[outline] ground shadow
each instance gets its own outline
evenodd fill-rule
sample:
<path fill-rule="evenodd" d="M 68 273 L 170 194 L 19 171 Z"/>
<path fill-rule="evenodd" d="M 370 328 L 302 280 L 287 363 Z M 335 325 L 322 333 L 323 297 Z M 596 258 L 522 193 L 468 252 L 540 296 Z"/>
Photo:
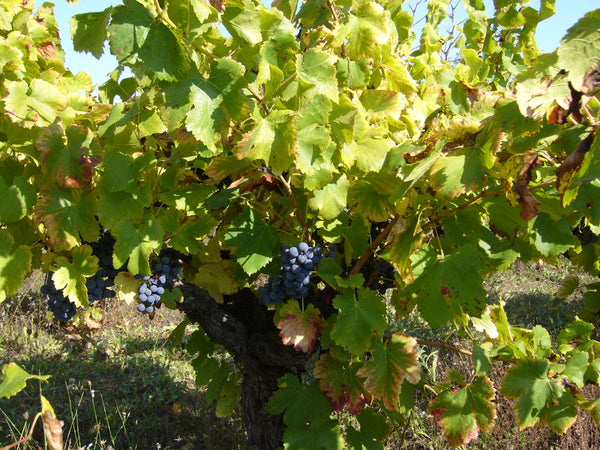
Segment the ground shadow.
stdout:
<path fill-rule="evenodd" d="M 174 380 L 167 367 L 140 356 L 115 359 L 96 351 L 92 357 L 82 360 L 72 354 L 68 357 L 54 356 L 50 358 L 38 355 L 15 362 L 32 373 L 51 374 L 52 378 L 41 386 L 41 393 L 52 405 L 58 418 L 64 422 L 63 432 L 66 449 L 86 448 L 109 449 L 176 449 L 229 449 L 242 447 L 244 438 L 239 415 L 232 418 L 216 418 L 213 407 L 206 406 L 202 392 L 179 381 Z M 28 428 L 32 419 L 39 410 L 40 400 L 40 384 L 30 381 L 28 387 L 13 398 L 0 400 L 0 447 L 14 442 L 16 429 Z M 142 339 L 126 343 L 131 348 L 152 348 L 157 342 Z M 38 444 L 43 447 L 43 439 L 40 426 Z M 0 364 L 6 363 L 0 357 Z M 37 448 L 33 442 L 30 448 Z"/>

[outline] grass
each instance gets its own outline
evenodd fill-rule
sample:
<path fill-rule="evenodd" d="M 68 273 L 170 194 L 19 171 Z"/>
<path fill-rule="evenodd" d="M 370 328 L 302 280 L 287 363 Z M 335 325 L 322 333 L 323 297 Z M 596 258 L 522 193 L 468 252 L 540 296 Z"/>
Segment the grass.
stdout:
<path fill-rule="evenodd" d="M 205 405 L 204 391 L 195 385 L 189 355 L 182 349 L 173 347 L 167 337 L 182 318 L 179 312 L 161 309 L 152 321 L 137 312 L 134 307 L 112 300 L 106 305 L 99 329 L 62 327 L 47 319 L 45 307 L 37 295 L 41 281 L 33 276 L 21 295 L 0 305 L 0 365 L 13 360 L 30 372 L 53 375 L 48 383 L 30 382 L 25 390 L 15 397 L 0 401 L 0 447 L 14 442 L 27 434 L 33 418 L 39 409 L 40 392 L 49 400 L 64 425 L 65 449 L 234 449 L 244 447 L 244 432 L 239 414 L 229 418 L 217 418 L 213 406 Z M 553 335 L 573 319 L 581 307 L 581 294 L 577 292 L 557 307 L 553 301 L 562 280 L 576 271 L 564 260 L 558 268 L 534 264 L 516 264 L 512 269 L 495 274 L 486 281 L 489 303 L 503 301 L 511 324 L 525 327 L 544 325 Z M 483 434 L 468 448 L 485 449 L 577 449 L 600 448 L 600 430 L 584 412 L 564 436 L 541 427 L 521 431 L 515 425 L 512 401 L 498 398 L 498 415 L 495 430 Z M 426 411 L 432 394 L 426 392 L 415 397 L 415 406 L 405 423 L 397 423 L 386 444 L 386 449 L 444 449 L 449 448 L 435 421 Z M 469 357 L 445 350 L 422 347 L 426 383 L 433 386 L 449 368 L 456 368 L 467 374 L 471 369 Z M 412 316 L 396 323 L 394 328 L 406 331 L 417 338 L 441 341 L 464 348 L 469 348 L 470 342 L 447 327 L 431 331 L 419 318 Z M 43 432 L 37 427 L 34 440 L 19 447 L 23 449 L 43 449 Z M 498 391 L 504 369 L 497 366 L 489 375 Z M 588 396 L 600 397 L 600 389 L 588 391 Z"/>
<path fill-rule="evenodd" d="M 203 448 L 229 449 L 243 447 L 244 437 L 240 417 L 216 418 L 213 407 L 205 405 L 203 391 L 193 383 L 195 376 L 185 349 L 173 347 L 168 339 L 170 332 L 183 319 L 180 313 L 163 308 L 152 321 L 137 312 L 136 308 L 113 300 L 106 306 L 101 328 L 91 330 L 62 327 L 47 319 L 44 305 L 36 295 L 27 294 L 0 304 L 0 366 L 12 360 L 31 373 L 52 375 L 48 383 L 29 382 L 27 388 L 14 397 L 0 400 L 0 447 L 11 444 L 26 435 L 33 418 L 40 409 L 40 392 L 50 401 L 58 418 L 64 421 L 63 433 L 66 449 L 199 449 Z M 40 426 L 33 435 L 37 439 L 19 448 L 43 448 L 43 434 Z"/>

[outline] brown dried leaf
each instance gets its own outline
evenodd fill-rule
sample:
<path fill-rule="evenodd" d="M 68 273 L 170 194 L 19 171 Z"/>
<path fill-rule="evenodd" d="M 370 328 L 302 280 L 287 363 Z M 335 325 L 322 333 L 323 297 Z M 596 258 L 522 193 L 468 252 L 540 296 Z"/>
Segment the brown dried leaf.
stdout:
<path fill-rule="evenodd" d="M 52 413 L 50 410 L 46 410 L 42 417 L 44 432 L 48 445 L 52 450 L 63 450 L 63 437 L 62 422 L 54 418 Z"/>
<path fill-rule="evenodd" d="M 532 178 L 532 170 L 536 165 L 540 164 L 537 154 L 532 154 L 530 158 L 526 160 L 524 165 L 521 169 L 513 187 L 513 190 L 519 194 L 519 203 L 521 207 L 521 211 L 520 216 L 525 220 L 529 220 L 537 216 L 538 212 L 537 207 L 540 203 L 530 191 L 528 185 Z"/>
<path fill-rule="evenodd" d="M 584 160 L 586 154 L 590 149 L 597 130 L 593 130 L 586 138 L 581 141 L 573 152 L 567 156 L 555 172 L 557 176 L 556 187 L 561 197 L 568 188 L 572 180 L 578 173 Z"/>

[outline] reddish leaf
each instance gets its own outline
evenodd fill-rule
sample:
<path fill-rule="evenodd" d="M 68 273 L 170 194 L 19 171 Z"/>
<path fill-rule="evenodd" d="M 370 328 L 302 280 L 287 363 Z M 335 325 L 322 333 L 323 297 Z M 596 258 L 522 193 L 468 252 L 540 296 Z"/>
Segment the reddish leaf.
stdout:
<path fill-rule="evenodd" d="M 339 362 L 328 354 L 321 354 L 320 359 L 315 368 L 313 373 L 315 377 L 319 379 L 319 388 L 327 397 L 332 407 L 336 411 L 340 411 L 348 404 L 348 409 L 351 414 L 358 414 L 370 400 L 368 394 L 365 394 L 361 381 L 357 375 L 357 364 L 352 364 L 346 365 Z"/>
<path fill-rule="evenodd" d="M 89 150 L 95 147 L 92 134 L 87 128 L 73 125 L 67 128 L 65 134 L 60 126 L 53 124 L 42 132 L 37 140 L 36 144 L 42 156 L 42 160 L 48 174 L 63 188 L 88 189 L 92 180 L 92 171 L 99 159 Z"/>
<path fill-rule="evenodd" d="M 495 406 L 492 402 L 495 392 L 493 385 L 486 376 L 480 378 L 470 385 L 466 385 L 457 371 L 450 372 L 451 381 L 446 383 L 447 387 L 441 394 L 430 403 L 429 408 L 430 412 L 435 418 L 439 426 L 444 432 L 446 438 L 452 447 L 468 444 L 471 440 L 476 439 L 480 430 L 487 431 L 492 428 L 496 415 Z"/>
<path fill-rule="evenodd" d="M 282 307 L 279 313 L 279 320 L 276 326 L 281 330 L 280 333 L 284 345 L 294 345 L 295 350 L 299 351 L 301 350 L 308 353 L 313 350 L 316 340 L 323 323 L 320 317 L 320 312 L 311 303 L 302 312 L 296 300 L 290 300 L 287 304 Z"/>

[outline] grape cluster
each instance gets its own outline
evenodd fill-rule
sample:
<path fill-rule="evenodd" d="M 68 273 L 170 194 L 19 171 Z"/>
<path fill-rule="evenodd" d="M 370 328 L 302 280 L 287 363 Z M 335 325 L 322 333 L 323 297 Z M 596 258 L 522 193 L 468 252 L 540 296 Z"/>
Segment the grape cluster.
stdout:
<path fill-rule="evenodd" d="M 383 295 L 385 294 L 388 289 L 393 287 L 395 283 L 394 274 L 396 271 L 392 264 L 382 259 L 377 259 L 372 265 L 372 271 L 370 275 L 367 279 L 370 282 L 368 286 L 370 290 L 374 290 Z"/>
<path fill-rule="evenodd" d="M 47 296 L 48 309 L 54 314 L 56 320 L 67 321 L 71 319 L 76 313 L 76 307 L 74 303 L 64 297 L 63 291 L 56 288 L 52 279 L 48 277 L 46 284 L 41 287 L 41 293 Z"/>
<path fill-rule="evenodd" d="M 137 275 L 136 278 L 143 280 L 138 289 L 138 299 L 139 303 L 137 307 L 139 312 L 150 314 L 154 312 L 155 308 L 161 301 L 161 296 L 164 294 L 166 285 L 171 285 L 180 272 L 180 262 L 176 259 L 166 255 L 161 257 L 159 261 L 153 265 L 154 275 L 150 276 L 145 276 Z"/>
<path fill-rule="evenodd" d="M 112 257 L 114 249 L 115 240 L 109 232 L 104 232 L 98 240 L 90 244 L 93 250 L 93 254 L 98 258 L 100 268 L 95 275 L 87 280 L 86 285 L 88 292 L 88 300 L 90 304 L 105 298 L 110 298 L 115 295 L 115 291 L 110 289 L 114 284 L 114 280 L 118 273 L 125 270 L 125 266 L 118 269 L 113 268 L 113 261 Z"/>
<path fill-rule="evenodd" d="M 306 242 L 302 242 L 295 246 L 291 247 L 284 245 L 281 250 L 281 266 L 277 276 L 269 278 L 266 284 L 259 288 L 260 298 L 261 303 L 266 304 L 280 303 L 289 298 L 294 298 L 299 299 L 308 295 L 311 281 L 312 271 L 318 262 L 323 256 L 321 246 L 311 247 Z"/>

